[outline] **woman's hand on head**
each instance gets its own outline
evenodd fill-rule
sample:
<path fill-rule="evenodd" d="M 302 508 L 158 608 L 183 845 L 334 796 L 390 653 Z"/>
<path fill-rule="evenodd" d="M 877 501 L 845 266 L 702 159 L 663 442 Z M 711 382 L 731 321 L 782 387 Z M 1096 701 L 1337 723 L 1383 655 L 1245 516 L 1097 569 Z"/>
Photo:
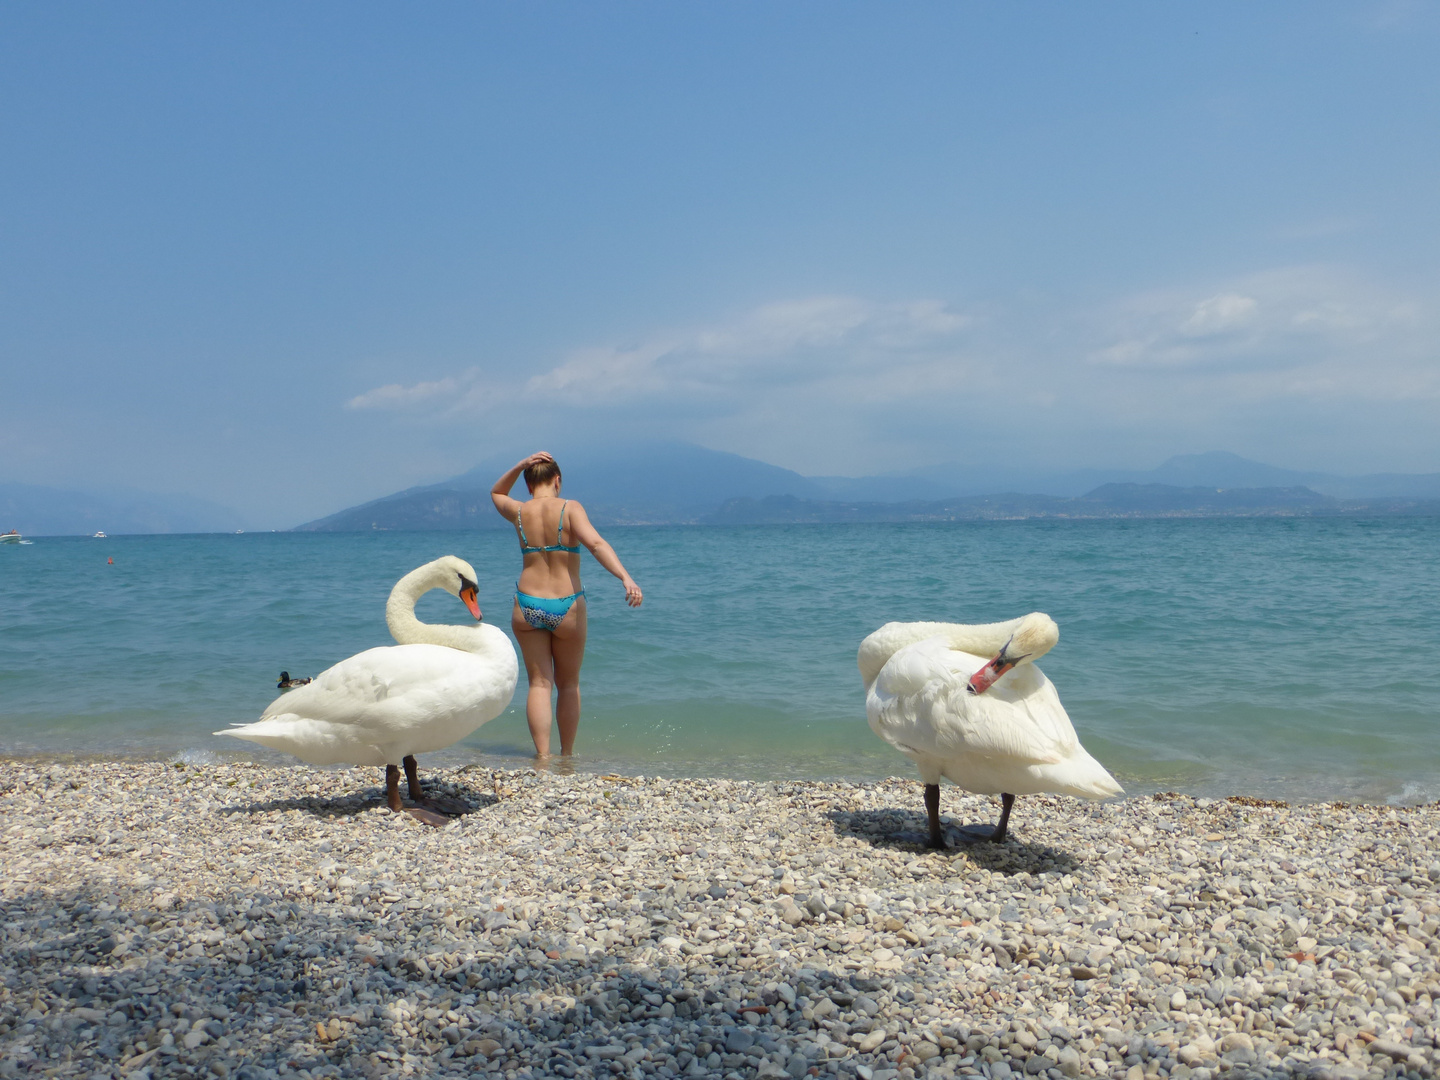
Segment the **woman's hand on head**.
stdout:
<path fill-rule="evenodd" d="M 639 607 L 643 600 L 643 595 L 639 586 L 631 579 L 624 580 L 624 585 L 627 604 L 632 607 Z"/>
<path fill-rule="evenodd" d="M 521 462 L 522 468 L 527 468 L 533 465 L 543 462 L 554 462 L 553 455 L 548 452 L 540 451 L 532 454 Z"/>

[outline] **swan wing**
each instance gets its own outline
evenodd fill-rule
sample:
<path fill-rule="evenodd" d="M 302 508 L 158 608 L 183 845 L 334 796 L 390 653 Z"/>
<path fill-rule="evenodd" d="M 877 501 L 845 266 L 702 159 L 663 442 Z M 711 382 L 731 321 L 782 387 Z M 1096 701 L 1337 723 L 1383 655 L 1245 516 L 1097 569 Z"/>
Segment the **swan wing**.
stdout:
<path fill-rule="evenodd" d="M 471 653 L 437 645 L 413 644 L 374 648 L 351 657 L 322 672 L 310 683 L 278 698 L 267 707 L 258 722 L 219 732 L 284 750 L 312 763 L 387 764 L 399 757 L 447 746 L 501 713 L 512 698 L 519 671 L 512 648 L 487 661 Z"/>
<path fill-rule="evenodd" d="M 970 694 L 967 681 L 988 659 L 950 648 L 942 638 L 931 638 L 899 650 L 885 665 L 867 697 L 867 715 L 875 734 L 904 752 L 942 760 L 962 754 L 1007 759 L 1018 764 L 1048 765 L 1069 759 L 1079 742 L 1053 685 L 1033 663 L 1011 670 L 983 695 Z"/>

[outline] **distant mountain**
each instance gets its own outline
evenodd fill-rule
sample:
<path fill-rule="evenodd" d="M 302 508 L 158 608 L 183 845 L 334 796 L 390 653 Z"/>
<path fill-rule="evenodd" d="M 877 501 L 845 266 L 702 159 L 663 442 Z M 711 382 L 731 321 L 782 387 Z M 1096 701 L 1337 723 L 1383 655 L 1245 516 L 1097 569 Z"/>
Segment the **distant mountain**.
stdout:
<path fill-rule="evenodd" d="M 555 451 L 563 472 L 565 491 L 583 500 L 589 515 L 598 525 L 693 522 L 735 494 L 821 496 L 827 493 L 821 485 L 792 471 L 741 456 L 679 443 L 640 443 L 570 454 Z M 442 483 L 409 489 L 299 526 L 298 531 L 430 530 L 511 527 L 494 512 L 488 492 L 496 480 L 515 460 L 490 461 Z M 516 482 L 517 497 L 525 498 L 523 481 Z"/>
<path fill-rule="evenodd" d="M 1077 470 L 1052 474 L 999 470 L 976 471 L 968 480 L 956 466 L 941 466 L 907 476 L 810 477 L 763 462 L 682 443 L 645 443 L 556 453 L 565 476 L 565 491 L 583 500 L 596 524 L 693 523 L 713 524 L 770 521 L 948 520 L 1042 516 L 1115 516 L 1156 514 L 1357 512 L 1362 504 L 1374 513 L 1427 513 L 1428 500 L 1440 500 L 1440 474 L 1415 475 L 1389 474 L 1350 478 L 1285 470 L 1223 452 L 1176 456 L 1154 470 Z M 304 531 L 434 530 L 509 527 L 493 511 L 488 493 L 493 482 L 513 461 L 496 459 L 442 483 L 408 489 L 297 527 Z"/>
<path fill-rule="evenodd" d="M 184 495 L 158 495 L 135 492 L 114 492 L 101 495 L 27 484 L 0 483 L 0 531 L 15 528 L 28 535 L 88 535 L 100 530 L 113 535 L 128 534 L 233 532 L 245 526 L 238 512 L 208 501 Z"/>
<path fill-rule="evenodd" d="M 1107 483 L 1077 498 L 1013 493 L 962 497 L 940 501 L 856 502 L 799 499 L 791 496 L 730 499 L 701 523 L 712 525 L 888 522 L 941 522 L 1046 518 L 1069 519 L 1181 517 L 1333 516 L 1371 514 L 1440 516 L 1440 500 L 1387 499 L 1375 500 L 1339 500 L 1303 487 L 1281 487 L 1224 489 L 1153 484 Z"/>

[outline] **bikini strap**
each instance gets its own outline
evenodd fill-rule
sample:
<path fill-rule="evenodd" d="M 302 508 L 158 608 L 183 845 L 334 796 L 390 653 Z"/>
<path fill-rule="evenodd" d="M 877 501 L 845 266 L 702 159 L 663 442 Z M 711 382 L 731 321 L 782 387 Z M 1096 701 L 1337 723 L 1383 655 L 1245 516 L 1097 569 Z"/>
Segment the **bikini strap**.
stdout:
<path fill-rule="evenodd" d="M 520 508 L 517 504 L 517 514 L 516 523 L 523 550 L 529 547 L 529 543 L 524 531 L 523 524 L 522 513 Z"/>
<path fill-rule="evenodd" d="M 556 544 L 563 547 L 563 526 L 565 509 L 568 504 L 568 499 L 562 503 L 559 520 L 557 527 L 557 537 Z"/>

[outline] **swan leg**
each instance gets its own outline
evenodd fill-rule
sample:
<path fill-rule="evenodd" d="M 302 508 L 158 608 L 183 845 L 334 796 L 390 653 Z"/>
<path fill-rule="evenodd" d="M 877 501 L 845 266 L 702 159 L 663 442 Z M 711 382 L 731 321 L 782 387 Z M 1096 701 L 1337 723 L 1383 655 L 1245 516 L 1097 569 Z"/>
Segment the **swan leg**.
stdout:
<path fill-rule="evenodd" d="M 943 837 L 939 812 L 940 796 L 940 789 L 939 784 L 925 784 L 924 789 L 924 800 L 929 826 L 929 836 L 925 846 L 934 849 L 945 849 L 947 845 Z"/>
<path fill-rule="evenodd" d="M 393 812 L 405 812 L 425 824 L 438 827 L 447 824 L 451 818 L 421 806 L 405 807 L 399 791 L 400 768 L 392 764 L 386 766 L 386 799 L 389 809 Z M 406 757 L 404 761 L 406 768 L 408 785 L 413 798 L 418 789 L 418 782 L 415 774 L 416 766 L 414 757 Z"/>
<path fill-rule="evenodd" d="M 408 790 L 411 801 L 417 805 L 405 811 L 427 824 L 439 826 L 448 823 L 450 818 L 462 815 L 468 811 L 469 807 L 462 804 L 426 797 L 420 784 L 417 761 L 412 754 L 403 758 Z"/>
<path fill-rule="evenodd" d="M 406 755 L 403 760 L 409 796 L 413 802 L 420 802 L 423 798 L 423 794 L 418 776 L 418 767 L 416 759 L 413 755 Z"/>
<path fill-rule="evenodd" d="M 1002 793 L 1002 813 L 997 825 L 969 825 L 961 829 L 962 838 L 968 842 L 988 841 L 996 843 L 1002 843 L 1007 835 L 1009 817 L 1016 798 L 1013 794 Z"/>
<path fill-rule="evenodd" d="M 991 840 L 997 843 L 1003 842 L 1006 838 L 1009 818 L 1016 798 L 1013 794 L 1002 793 L 1002 813 Z"/>

